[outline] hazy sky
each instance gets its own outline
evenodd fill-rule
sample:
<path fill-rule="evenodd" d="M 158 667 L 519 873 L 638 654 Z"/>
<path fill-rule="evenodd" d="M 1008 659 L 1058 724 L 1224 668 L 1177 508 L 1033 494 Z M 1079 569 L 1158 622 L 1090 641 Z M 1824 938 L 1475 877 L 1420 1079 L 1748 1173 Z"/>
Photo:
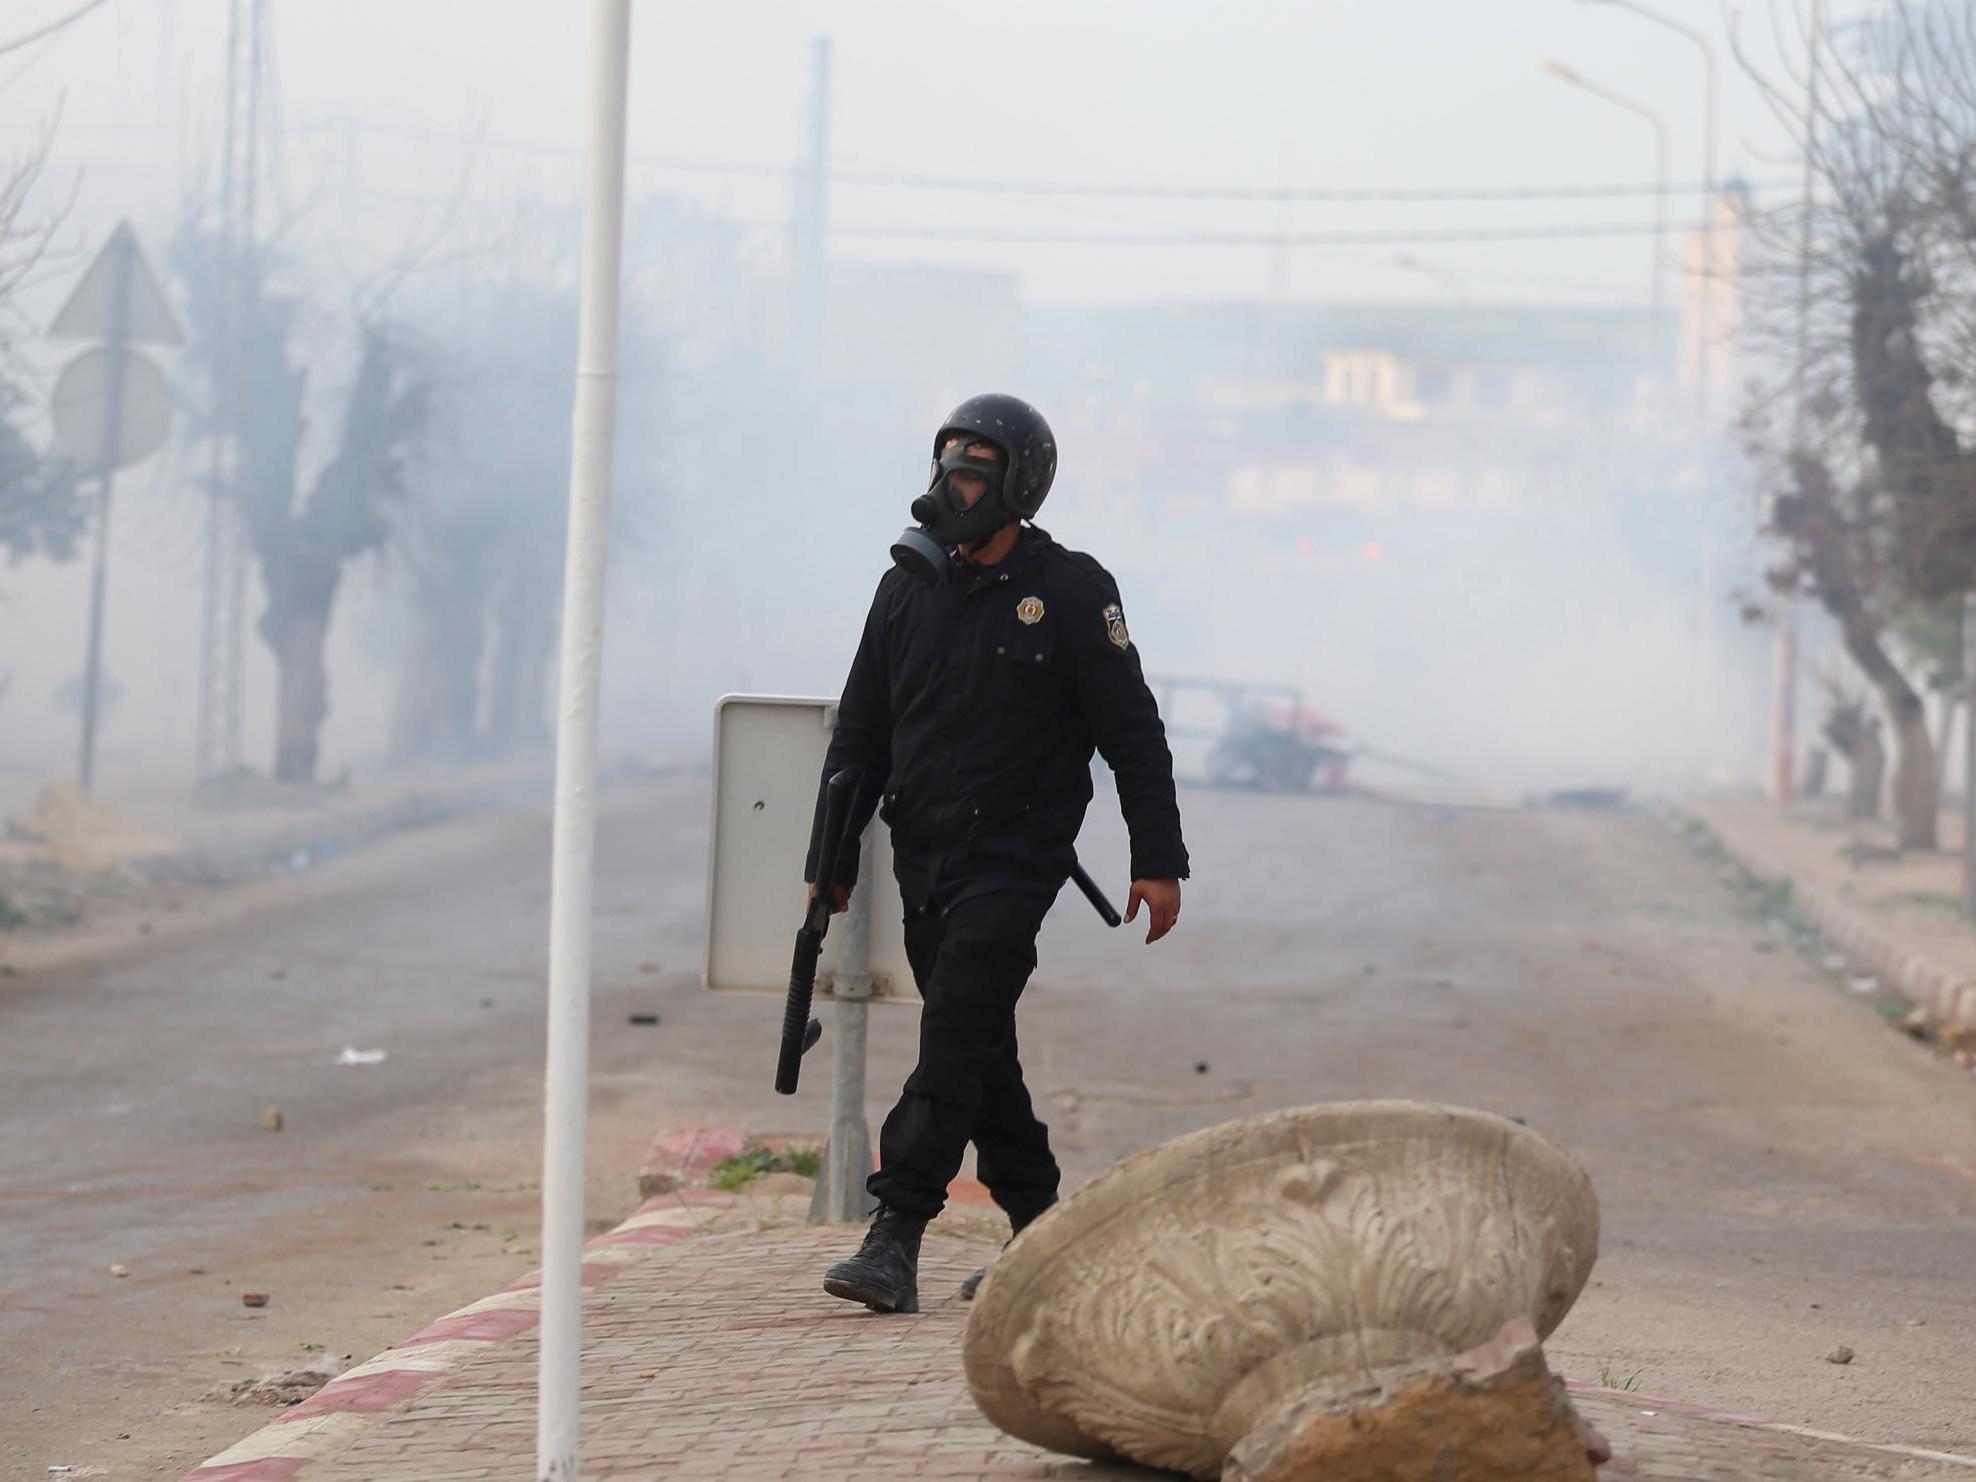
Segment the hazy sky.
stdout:
<path fill-rule="evenodd" d="M 810 39 L 834 38 L 831 158 L 839 169 L 1072 182 L 1403 189 L 1638 184 L 1654 177 L 1653 131 L 1641 119 L 1539 72 L 1548 56 L 1661 112 L 1670 131 L 1673 178 L 1699 180 L 1702 159 L 1701 56 L 1689 42 L 1613 5 L 1571 0 L 1225 0 L 1221 3 L 1008 0 L 991 7 L 886 2 L 684 5 L 638 0 L 633 27 L 632 186 L 680 190 L 711 211 L 758 226 L 750 248 L 770 264 L 780 257 L 789 191 L 781 177 L 679 172 L 678 160 L 784 168 L 803 151 Z M 569 0 L 271 0 L 280 115 L 290 131 L 282 181 L 291 201 L 323 194 L 335 228 L 401 241 L 408 221 L 432 220 L 462 181 L 486 211 L 519 195 L 574 199 L 581 123 L 583 6 Z M 1019 272 L 1026 295 L 1045 302 L 1257 297 L 1270 291 L 1274 253 L 1267 245 L 1214 248 L 904 240 L 855 235 L 853 229 L 1012 230 L 1046 234 L 1435 232 L 1651 223 L 1649 198 L 1419 204 L 1159 202 L 955 194 L 845 185 L 832 193 L 833 255 L 843 259 L 926 261 Z M 53 179 L 66 187 L 80 166 L 79 230 L 122 214 L 163 213 L 183 177 L 211 154 L 226 0 L 114 0 L 50 42 L 0 57 L 0 125 L 13 140 L 61 108 Z M 1290 252 L 1287 289 L 1300 300 L 1638 303 L 1648 289 L 1648 238 L 1540 242 L 1311 245 Z M 1729 12 L 1712 0 L 1658 0 L 1661 9 L 1715 36 L 1721 80 L 1720 172 L 1775 184 L 1796 178 L 1776 127 L 1728 50 Z M 73 9 L 77 0 L 7 0 L 0 42 Z M 1769 6 L 1747 6 L 1743 34 L 1769 56 Z M 1694 220 L 1693 199 L 1672 202 L 1670 222 Z M 1404 252 L 1443 276 L 1394 265 Z"/>

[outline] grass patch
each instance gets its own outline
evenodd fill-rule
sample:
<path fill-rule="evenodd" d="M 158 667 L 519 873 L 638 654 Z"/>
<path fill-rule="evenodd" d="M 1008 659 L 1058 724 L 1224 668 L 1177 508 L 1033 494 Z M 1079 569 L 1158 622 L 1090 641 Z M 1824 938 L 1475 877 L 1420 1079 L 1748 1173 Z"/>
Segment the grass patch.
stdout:
<path fill-rule="evenodd" d="M 1637 1371 L 1622 1381 L 1609 1365 L 1601 1364 L 1598 1375 L 1598 1383 L 1600 1387 L 1629 1393 L 1637 1391 L 1644 1370 Z"/>
<path fill-rule="evenodd" d="M 1962 905 L 1960 897 L 1944 892 L 1914 891 L 1895 892 L 1881 899 L 1883 904 L 1896 907 L 1909 907 L 1948 912 L 1960 912 Z"/>
<path fill-rule="evenodd" d="M 715 1164 L 709 1174 L 709 1186 L 724 1192 L 735 1192 L 754 1179 L 769 1173 L 788 1172 L 815 1179 L 820 1169 L 821 1148 L 811 1145 L 772 1149 L 751 1141 L 738 1153 Z"/>

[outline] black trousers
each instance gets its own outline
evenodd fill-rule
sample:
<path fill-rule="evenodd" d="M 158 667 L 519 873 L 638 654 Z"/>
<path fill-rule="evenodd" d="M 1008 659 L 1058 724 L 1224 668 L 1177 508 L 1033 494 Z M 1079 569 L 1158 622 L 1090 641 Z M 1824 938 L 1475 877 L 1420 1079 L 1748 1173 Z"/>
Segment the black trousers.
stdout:
<path fill-rule="evenodd" d="M 871 1195 L 910 1216 L 931 1219 L 939 1213 L 969 1141 L 975 1142 L 980 1180 L 1019 1229 L 1056 1201 L 1061 1173 L 1050 1150 L 1046 1126 L 1036 1117 L 1018 1059 L 1015 1006 L 1036 964 L 1036 938 L 1053 893 L 1000 891 L 966 898 L 946 910 L 930 904 L 906 916 L 905 947 L 923 1000 L 918 1063 L 880 1133 L 880 1167 L 867 1182 Z"/>

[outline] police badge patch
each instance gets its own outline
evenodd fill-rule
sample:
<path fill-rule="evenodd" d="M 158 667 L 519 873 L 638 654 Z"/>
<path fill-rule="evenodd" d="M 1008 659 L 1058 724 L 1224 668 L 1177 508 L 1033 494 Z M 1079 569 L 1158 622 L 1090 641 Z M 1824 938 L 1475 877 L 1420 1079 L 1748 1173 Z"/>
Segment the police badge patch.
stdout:
<path fill-rule="evenodd" d="M 1025 625 L 1034 625 L 1040 621 L 1045 611 L 1044 603 L 1039 597 L 1031 596 L 1021 600 L 1016 609 L 1018 620 Z"/>
<path fill-rule="evenodd" d="M 1121 608 L 1118 604 L 1110 604 L 1103 609 L 1103 617 L 1110 641 L 1121 651 L 1128 649 L 1131 641 Z"/>

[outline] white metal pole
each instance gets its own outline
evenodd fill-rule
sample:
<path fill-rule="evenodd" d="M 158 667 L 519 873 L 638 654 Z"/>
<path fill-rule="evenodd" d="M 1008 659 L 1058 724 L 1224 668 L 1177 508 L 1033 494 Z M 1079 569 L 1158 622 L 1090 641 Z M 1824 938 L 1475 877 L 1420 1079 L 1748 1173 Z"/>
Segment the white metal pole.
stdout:
<path fill-rule="evenodd" d="M 615 407 L 630 13 L 628 0 L 589 0 L 590 113 L 586 151 L 585 219 L 561 646 L 550 928 L 543 1177 L 543 1234 L 537 1452 L 537 1482 L 577 1482 L 588 1043 L 599 687 Z"/>
<path fill-rule="evenodd" d="M 1963 606 L 1963 659 L 1964 697 L 1963 754 L 1964 770 L 1962 808 L 1963 837 L 1962 842 L 1963 908 L 1965 919 L 1976 921 L 1976 593 L 1965 594 Z"/>
<path fill-rule="evenodd" d="M 77 782 L 84 793 L 92 790 L 100 708 L 101 658 L 105 617 L 110 518 L 115 472 L 121 461 L 121 438 L 128 332 L 130 277 L 135 244 L 126 223 L 120 223 L 106 249 L 111 267 L 107 348 L 108 366 L 102 427 L 101 466 L 94 513 L 94 554 L 82 701 L 82 727 Z"/>

